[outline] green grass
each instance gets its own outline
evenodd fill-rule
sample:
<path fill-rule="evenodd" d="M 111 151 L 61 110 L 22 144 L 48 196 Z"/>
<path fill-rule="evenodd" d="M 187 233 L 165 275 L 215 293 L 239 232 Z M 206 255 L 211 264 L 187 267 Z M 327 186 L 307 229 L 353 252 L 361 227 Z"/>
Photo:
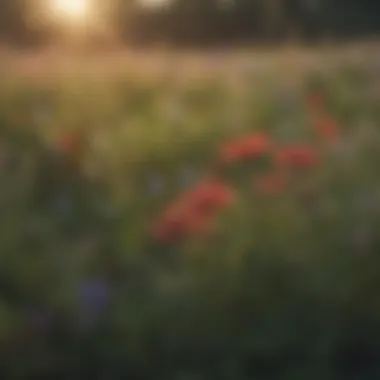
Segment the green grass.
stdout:
<path fill-rule="evenodd" d="M 375 379 L 379 370 L 379 270 L 380 180 L 377 167 L 380 156 L 379 70 L 363 66 L 344 65 L 325 73 L 311 72 L 292 82 L 274 74 L 246 73 L 237 83 L 222 75 L 178 82 L 174 77 L 156 80 L 125 74 L 102 82 L 81 74 L 47 81 L 9 77 L 0 91 L 1 144 L 0 149 L 0 276 L 2 295 L 0 302 L 0 326 L 1 368 L 5 378 L 24 379 L 60 376 L 64 378 L 91 378 L 79 371 L 107 372 L 104 378 L 163 379 L 320 379 Z M 236 194 L 236 203 L 219 215 L 214 235 L 189 238 L 179 244 L 162 245 L 150 237 L 150 225 L 172 200 L 212 171 L 220 143 L 246 132 L 267 130 L 277 141 L 307 141 L 317 146 L 323 156 L 322 165 L 308 174 L 318 194 L 308 202 L 300 201 L 298 185 L 270 199 L 252 191 L 253 168 L 236 167 L 226 178 Z M 309 124 L 303 97 L 310 87 L 317 85 L 327 96 L 329 113 L 339 120 L 342 132 L 338 146 L 318 143 Z M 66 131 L 83 133 L 85 150 L 78 170 L 67 180 L 53 144 Z M 97 275 L 106 277 L 110 287 L 109 303 L 101 317 L 78 297 L 78 284 Z M 30 311 L 46 317 L 39 325 L 30 316 Z"/>

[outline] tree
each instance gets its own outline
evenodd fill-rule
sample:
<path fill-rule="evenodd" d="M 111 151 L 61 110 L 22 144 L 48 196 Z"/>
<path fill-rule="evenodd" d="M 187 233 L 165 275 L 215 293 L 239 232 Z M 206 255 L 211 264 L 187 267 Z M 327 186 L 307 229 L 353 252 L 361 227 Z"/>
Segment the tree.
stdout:
<path fill-rule="evenodd" d="M 322 35 L 341 36 L 349 37 L 376 33 L 380 32 L 380 6 L 378 0 L 171 0 L 171 6 L 152 9 L 142 7 L 139 0 L 95 0 L 102 7 L 107 4 L 108 9 L 103 11 L 107 14 L 108 25 L 103 29 L 109 30 L 111 35 L 118 35 L 122 40 L 139 44 L 145 41 L 158 41 L 162 40 L 182 45 L 193 44 L 229 43 L 231 41 L 239 41 L 257 39 L 268 41 L 283 39 L 291 35 L 308 38 Z M 54 34 L 51 27 L 42 28 L 37 24 L 28 22 L 36 4 L 29 0 L 0 0 L 0 38 L 15 43 L 29 43 L 43 39 L 47 40 Z"/>

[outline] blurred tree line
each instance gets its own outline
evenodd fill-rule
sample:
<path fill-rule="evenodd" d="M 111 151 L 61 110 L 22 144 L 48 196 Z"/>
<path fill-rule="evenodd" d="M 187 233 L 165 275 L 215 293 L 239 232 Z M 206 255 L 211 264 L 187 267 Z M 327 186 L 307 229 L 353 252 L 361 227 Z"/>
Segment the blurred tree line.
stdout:
<path fill-rule="evenodd" d="M 115 0 L 110 22 L 116 30 L 118 35 L 126 42 L 140 43 L 155 42 L 176 43 L 183 45 L 195 43 L 210 44 L 251 41 L 277 42 L 293 38 L 310 41 L 326 37 L 350 38 L 355 36 L 360 37 L 376 34 L 380 29 L 380 4 L 378 0 L 168 0 L 166 5 L 151 7 L 142 6 L 142 0 Z M 4 40 L 16 43 L 44 42 L 51 37 L 51 29 L 28 22 L 28 16 L 38 0 L 0 0 L 0 37 Z"/>

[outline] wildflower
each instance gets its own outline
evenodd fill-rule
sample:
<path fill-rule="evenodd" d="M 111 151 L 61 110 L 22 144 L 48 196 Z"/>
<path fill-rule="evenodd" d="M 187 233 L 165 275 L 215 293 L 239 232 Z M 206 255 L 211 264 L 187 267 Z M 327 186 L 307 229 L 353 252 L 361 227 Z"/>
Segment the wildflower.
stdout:
<path fill-rule="evenodd" d="M 93 309 L 100 310 L 105 308 L 108 304 L 109 292 L 108 282 L 104 278 L 100 277 L 96 277 L 89 280 L 82 282 L 79 287 L 79 292 L 81 299 L 82 304 L 89 307 Z"/>
<path fill-rule="evenodd" d="M 324 115 L 325 116 L 320 116 L 313 120 L 313 126 L 316 132 L 324 139 L 328 141 L 335 141 L 338 139 L 339 135 L 339 126 L 338 122 L 334 118 L 330 116 Z"/>
<path fill-rule="evenodd" d="M 83 322 L 92 324 L 96 322 L 103 314 L 106 310 L 109 304 L 110 294 L 110 289 L 108 281 L 102 277 L 96 277 L 89 279 L 85 280 L 79 284 L 78 291 L 79 300 L 80 304 L 80 309 L 82 312 Z"/>
<path fill-rule="evenodd" d="M 220 151 L 220 155 L 223 161 L 228 162 L 232 162 L 240 160 L 250 159 L 254 159 L 260 157 L 264 154 L 268 152 L 271 145 L 271 141 L 266 134 L 254 134 L 252 135 L 244 136 L 234 141 L 225 143 L 221 147 Z"/>
<path fill-rule="evenodd" d="M 206 180 L 199 184 L 188 194 L 187 199 L 191 207 L 193 207 L 201 211 L 208 212 L 214 212 L 230 204 L 233 200 L 233 193 L 231 189 L 223 183 L 216 180 Z"/>
<path fill-rule="evenodd" d="M 233 194 L 229 187 L 216 180 L 205 180 L 174 203 L 170 205 L 160 218 L 154 223 L 152 231 L 154 237 L 160 240 L 169 241 L 175 240 L 204 231 L 211 220 L 219 210 L 231 203 L 233 199 Z"/>
<path fill-rule="evenodd" d="M 152 229 L 152 233 L 154 237 L 160 240 L 174 240 L 184 235 L 185 225 L 185 217 L 187 210 L 187 206 L 181 198 L 168 206 L 160 217 L 155 222 Z"/>
<path fill-rule="evenodd" d="M 57 142 L 57 150 L 63 153 L 72 154 L 79 153 L 82 147 L 82 146 L 81 142 L 77 134 L 70 132 L 65 132 L 60 135 Z"/>
<path fill-rule="evenodd" d="M 297 145 L 291 145 L 280 148 L 275 155 L 275 159 L 277 163 L 281 166 L 301 169 L 302 168 L 307 168 L 315 166 L 319 161 L 319 156 L 317 151 L 311 146 L 303 144 Z"/>
<path fill-rule="evenodd" d="M 210 225 L 211 217 L 210 215 L 205 215 L 193 209 L 188 208 L 182 214 L 175 216 L 174 215 L 168 218 L 159 219 L 155 224 L 152 231 L 155 238 L 161 241 L 171 242 L 180 240 L 187 237 L 193 236 L 206 231 Z"/>
<path fill-rule="evenodd" d="M 189 210 L 185 210 L 180 213 L 176 213 L 166 214 L 155 223 L 152 230 L 153 236 L 159 240 L 164 241 L 171 241 L 180 239 L 186 236 L 190 232 L 188 229 L 188 222 L 189 214 L 186 212 Z"/>

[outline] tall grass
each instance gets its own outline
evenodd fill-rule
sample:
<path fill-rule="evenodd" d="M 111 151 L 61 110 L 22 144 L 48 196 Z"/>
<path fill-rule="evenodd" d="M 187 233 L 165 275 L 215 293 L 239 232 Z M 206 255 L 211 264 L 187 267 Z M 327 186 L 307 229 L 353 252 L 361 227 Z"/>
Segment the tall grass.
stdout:
<path fill-rule="evenodd" d="M 300 80 L 282 81 L 275 76 L 247 70 L 238 79 L 219 76 L 180 81 L 169 76 L 155 82 L 127 74 L 99 81 L 90 76 L 72 74 L 63 80 L 39 81 L 12 76 L 5 82 L 0 94 L 1 142 L 0 148 L 1 182 L 0 277 L 2 293 L 0 315 L 1 370 L 4 378 L 116 378 L 157 379 L 262 379 L 377 378 L 379 368 L 379 260 L 380 184 L 377 168 L 380 152 L 379 67 L 343 66 L 325 73 L 310 73 Z M 277 144 L 305 144 L 319 153 L 319 164 L 296 174 L 289 186 L 273 194 L 261 192 L 254 179 L 272 168 L 256 162 L 220 166 L 220 146 L 241 136 L 264 132 Z M 152 226 L 173 201 L 205 179 L 216 177 L 231 189 L 234 201 L 215 216 L 208 230 L 178 240 L 160 241 L 152 232 Z M 312 128 L 313 114 L 305 101 L 309 93 L 321 93 L 326 103 L 324 111 L 339 122 L 339 139 L 334 142 L 321 140 Z"/>

